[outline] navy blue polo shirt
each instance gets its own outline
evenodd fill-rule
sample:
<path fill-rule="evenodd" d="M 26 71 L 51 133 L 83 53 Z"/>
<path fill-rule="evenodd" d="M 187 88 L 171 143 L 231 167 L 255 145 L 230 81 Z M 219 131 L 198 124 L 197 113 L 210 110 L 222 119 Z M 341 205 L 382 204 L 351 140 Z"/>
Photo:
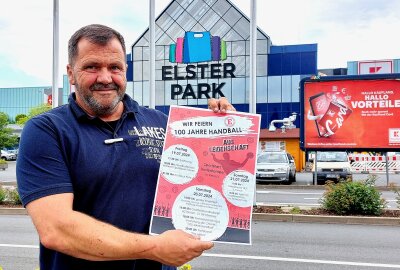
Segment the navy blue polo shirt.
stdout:
<path fill-rule="evenodd" d="M 62 193 L 74 193 L 73 209 L 81 212 L 125 230 L 140 233 L 148 233 L 160 162 L 167 121 L 167 116 L 159 111 L 141 107 L 126 94 L 123 99 L 124 111 L 114 130 L 106 123 L 95 117 L 89 117 L 77 104 L 73 93 L 69 98 L 69 104 L 61 106 L 33 118 L 26 123 L 21 136 L 17 167 L 17 179 L 19 192 L 24 206 L 32 201 L 45 196 Z M 141 260 L 102 262 L 95 262 L 79 259 L 48 249 L 40 245 L 40 270 L 47 270 L 103 270 L 117 269 L 122 270 L 161 269 L 161 265 L 156 262 Z M 122 138 L 122 141 L 106 144 L 104 140 Z"/>

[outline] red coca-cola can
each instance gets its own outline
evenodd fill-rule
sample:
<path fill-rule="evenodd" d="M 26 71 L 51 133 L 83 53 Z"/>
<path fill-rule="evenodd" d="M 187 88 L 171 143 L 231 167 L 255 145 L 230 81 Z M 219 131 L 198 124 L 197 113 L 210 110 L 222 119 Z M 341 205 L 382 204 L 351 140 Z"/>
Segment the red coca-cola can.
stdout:
<path fill-rule="evenodd" d="M 318 124 L 324 132 L 320 134 L 322 135 L 321 136 L 327 137 L 331 136 L 336 133 L 337 130 L 341 128 L 346 120 L 352 112 L 352 110 L 344 104 L 335 101 L 331 101 L 328 108 L 326 112 L 323 116 L 318 122 Z"/>

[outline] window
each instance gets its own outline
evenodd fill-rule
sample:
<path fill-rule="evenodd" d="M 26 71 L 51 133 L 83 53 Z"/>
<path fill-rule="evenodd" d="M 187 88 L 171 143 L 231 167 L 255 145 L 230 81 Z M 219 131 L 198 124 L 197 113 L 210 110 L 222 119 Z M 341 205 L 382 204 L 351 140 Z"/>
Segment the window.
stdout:
<path fill-rule="evenodd" d="M 282 102 L 291 102 L 292 100 L 292 77 L 290 76 L 282 76 Z"/>
<path fill-rule="evenodd" d="M 281 82 L 281 76 L 271 76 L 269 77 L 268 78 L 268 103 L 274 103 L 281 102 L 281 93 L 282 89 Z"/>
<path fill-rule="evenodd" d="M 234 104 L 238 103 L 239 104 L 245 103 L 246 96 L 245 98 L 246 92 L 242 90 L 244 90 L 246 86 L 245 78 L 236 78 L 232 79 L 232 101 L 230 101 Z"/>

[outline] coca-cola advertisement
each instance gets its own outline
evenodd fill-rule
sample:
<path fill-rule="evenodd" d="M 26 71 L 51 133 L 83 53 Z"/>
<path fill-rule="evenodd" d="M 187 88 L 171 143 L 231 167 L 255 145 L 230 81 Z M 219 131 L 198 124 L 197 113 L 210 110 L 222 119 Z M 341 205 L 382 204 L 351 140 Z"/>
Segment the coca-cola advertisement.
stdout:
<path fill-rule="evenodd" d="M 334 76 L 324 77 L 317 79 L 306 79 L 301 82 L 301 102 L 303 114 L 301 144 L 303 148 L 311 149 L 381 149 L 379 150 L 400 148 L 400 74 L 390 74 L 386 76 L 367 76 L 363 75 L 353 76 L 341 76 L 337 78 Z"/>

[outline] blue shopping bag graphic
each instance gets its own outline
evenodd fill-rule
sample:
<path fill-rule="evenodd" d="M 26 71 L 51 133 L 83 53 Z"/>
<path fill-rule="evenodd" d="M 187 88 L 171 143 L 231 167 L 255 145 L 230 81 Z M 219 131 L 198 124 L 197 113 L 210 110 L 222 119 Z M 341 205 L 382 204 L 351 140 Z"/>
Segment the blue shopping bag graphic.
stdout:
<path fill-rule="evenodd" d="M 200 62 L 211 61 L 212 57 L 211 52 L 211 36 L 209 32 L 186 32 L 184 37 L 183 54 L 183 63 L 189 63 Z"/>

